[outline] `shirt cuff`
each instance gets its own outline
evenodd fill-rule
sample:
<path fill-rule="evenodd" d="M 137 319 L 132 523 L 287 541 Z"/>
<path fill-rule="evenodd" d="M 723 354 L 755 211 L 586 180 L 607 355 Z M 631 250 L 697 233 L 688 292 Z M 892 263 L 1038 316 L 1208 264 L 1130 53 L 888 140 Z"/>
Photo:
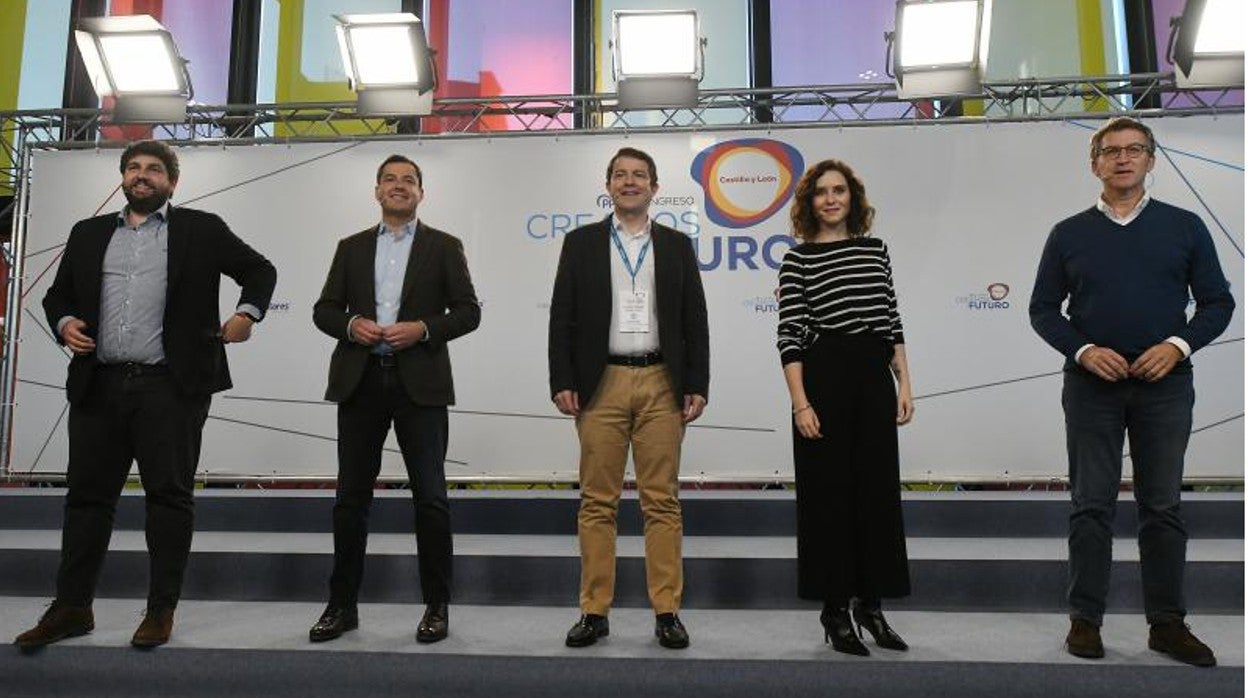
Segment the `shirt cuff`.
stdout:
<path fill-rule="evenodd" d="M 258 323 L 262 319 L 263 315 L 259 308 L 249 303 L 242 303 L 237 306 L 236 313 L 241 313 L 250 317 L 253 321 Z"/>
<path fill-rule="evenodd" d="M 351 329 L 353 321 L 363 316 L 357 314 L 350 317 L 347 324 L 346 329 L 346 334 L 349 341 L 356 341 Z"/>
<path fill-rule="evenodd" d="M 78 319 L 73 316 L 64 316 L 58 320 L 56 327 L 57 336 L 64 342 L 63 333 L 63 329 L 70 321 Z"/>
<path fill-rule="evenodd" d="M 1076 363 L 1079 363 L 1081 357 L 1084 352 L 1089 349 L 1095 346 L 1093 343 L 1087 343 L 1077 349 L 1074 355 L 1074 359 Z"/>
<path fill-rule="evenodd" d="M 1177 347 L 1183 355 L 1184 359 L 1190 358 L 1192 351 L 1190 345 L 1184 340 L 1176 336 L 1167 337 L 1165 341 Z"/>

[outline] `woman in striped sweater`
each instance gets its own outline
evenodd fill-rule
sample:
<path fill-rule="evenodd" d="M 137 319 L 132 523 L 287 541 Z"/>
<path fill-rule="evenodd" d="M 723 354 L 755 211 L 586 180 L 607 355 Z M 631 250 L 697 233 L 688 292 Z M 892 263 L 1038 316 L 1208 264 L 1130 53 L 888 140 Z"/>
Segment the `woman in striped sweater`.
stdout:
<path fill-rule="evenodd" d="M 864 656 L 870 653 L 860 639 L 864 627 L 880 647 L 904 651 L 908 646 L 884 619 L 879 600 L 909 595 L 910 586 L 900 499 L 897 426 L 911 421 L 913 406 L 902 327 L 897 308 L 887 248 L 881 240 L 868 236 L 874 214 L 863 185 L 846 163 L 827 159 L 810 168 L 800 179 L 790 213 L 794 234 L 800 243 L 787 253 L 780 268 L 780 314 L 777 343 L 792 404 L 795 471 L 797 484 L 799 597 L 824 602 L 820 618 L 826 637 L 837 651 Z"/>

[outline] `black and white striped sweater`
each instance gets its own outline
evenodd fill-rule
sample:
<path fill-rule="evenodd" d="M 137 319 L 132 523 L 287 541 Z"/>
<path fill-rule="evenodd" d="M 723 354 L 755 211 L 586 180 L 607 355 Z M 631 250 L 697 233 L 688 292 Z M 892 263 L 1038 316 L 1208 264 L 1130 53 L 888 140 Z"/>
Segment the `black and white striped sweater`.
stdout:
<path fill-rule="evenodd" d="M 778 346 L 783 364 L 802 360 L 803 352 L 821 334 L 874 334 L 893 344 L 904 344 L 904 337 L 893 285 L 890 261 L 886 245 L 879 238 L 860 237 L 824 243 L 807 242 L 793 248 L 786 253 L 780 268 Z"/>

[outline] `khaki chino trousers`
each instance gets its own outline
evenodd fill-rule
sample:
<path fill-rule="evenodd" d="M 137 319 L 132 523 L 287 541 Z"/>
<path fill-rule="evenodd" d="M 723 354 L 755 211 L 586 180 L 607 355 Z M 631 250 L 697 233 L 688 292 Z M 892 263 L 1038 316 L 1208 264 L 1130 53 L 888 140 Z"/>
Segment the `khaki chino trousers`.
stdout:
<path fill-rule="evenodd" d="M 678 477 L 684 422 L 665 369 L 661 364 L 644 368 L 608 365 L 592 400 L 576 421 L 581 448 L 579 469 L 581 500 L 577 522 L 582 564 L 580 603 L 582 613 L 606 615 L 613 603 L 616 569 L 617 514 L 630 444 L 632 449 L 644 526 L 646 575 L 649 597 L 655 613 L 676 613 L 679 609 L 683 587 L 681 555 L 682 521 L 678 490 Z"/>

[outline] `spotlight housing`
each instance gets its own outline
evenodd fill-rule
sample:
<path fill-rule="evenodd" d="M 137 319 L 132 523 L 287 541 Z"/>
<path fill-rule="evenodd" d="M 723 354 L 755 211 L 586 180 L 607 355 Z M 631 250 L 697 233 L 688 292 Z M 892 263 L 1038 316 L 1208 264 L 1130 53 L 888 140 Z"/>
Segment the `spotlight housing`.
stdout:
<path fill-rule="evenodd" d="M 691 107 L 697 104 L 699 83 L 703 77 L 703 48 L 706 40 L 701 35 L 697 10 L 669 10 L 649 11 L 617 10 L 612 13 L 611 52 L 619 106 L 625 109 L 676 107 Z"/>
<path fill-rule="evenodd" d="M 897 0 L 895 30 L 885 34 L 887 49 L 886 65 L 890 66 L 897 85 L 898 96 L 903 99 L 932 98 L 979 94 L 990 36 L 991 0 Z"/>
<path fill-rule="evenodd" d="M 1244 40 L 1245 5 L 1243 0 L 1187 0 L 1182 15 L 1171 19 L 1171 31 L 1168 42 L 1167 59 L 1175 66 L 1175 84 L 1181 88 L 1221 87 L 1229 85 L 1244 85 Z"/>
<path fill-rule="evenodd" d="M 428 115 L 431 111 L 433 95 L 437 83 L 432 55 L 421 20 L 412 13 L 335 14 L 337 36 L 344 69 L 351 87 L 357 94 L 357 112 L 366 116 Z"/>
<path fill-rule="evenodd" d="M 169 31 L 150 15 L 121 16 L 84 18 L 80 22 L 80 28 L 74 32 L 76 43 L 94 89 L 101 99 L 112 97 L 115 101 L 111 119 L 117 123 L 173 123 L 185 120 L 187 103 L 193 94 L 185 59 L 181 56 Z"/>

